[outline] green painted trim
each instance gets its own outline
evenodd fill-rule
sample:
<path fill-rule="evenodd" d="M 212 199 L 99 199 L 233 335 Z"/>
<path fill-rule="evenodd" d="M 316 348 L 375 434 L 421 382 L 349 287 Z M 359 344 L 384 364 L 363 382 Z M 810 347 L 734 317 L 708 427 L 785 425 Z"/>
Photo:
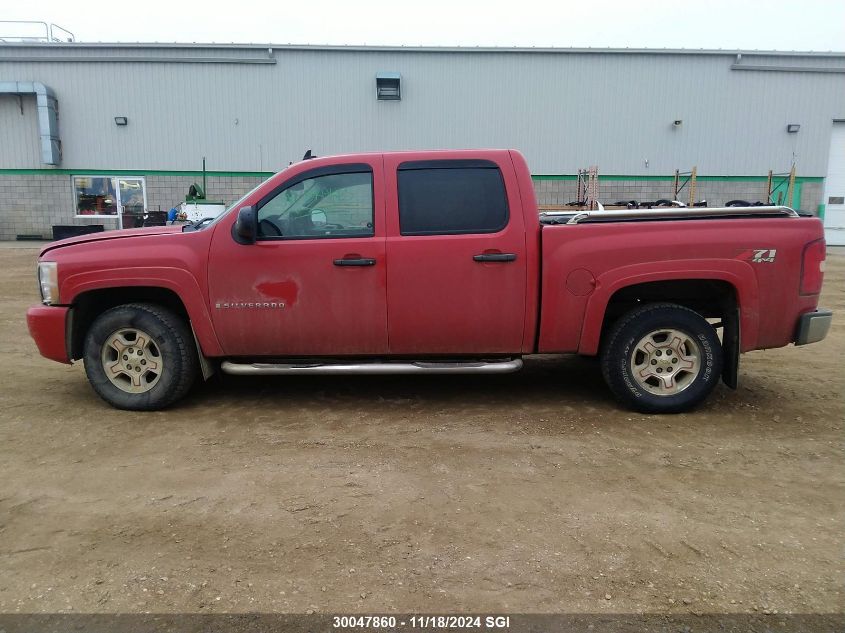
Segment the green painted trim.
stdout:
<path fill-rule="evenodd" d="M 204 172 L 191 170 L 182 171 L 174 170 L 148 170 L 144 169 L 130 170 L 98 169 L 0 169 L 0 175 L 102 175 L 125 176 L 131 175 L 138 176 L 182 176 L 201 177 Z M 207 171 L 206 176 L 237 177 L 251 177 L 268 178 L 277 172 L 231 171 Z"/>
<path fill-rule="evenodd" d="M 135 170 L 97 169 L 0 169 L 0 175 L 81 175 L 148 176 L 178 176 L 201 177 L 203 172 L 192 170 L 159 170 L 139 169 Z M 599 181 L 673 181 L 674 175 L 599 175 Z M 207 171 L 205 175 L 220 177 L 240 177 L 267 178 L 277 173 L 270 171 Z M 765 182 L 768 176 L 710 176 L 698 175 L 697 180 L 704 181 Z M 578 176 L 570 174 L 534 174 L 531 179 L 539 181 L 547 180 L 568 181 L 575 181 Z M 824 177 L 796 176 L 796 182 L 822 182 Z"/>
<path fill-rule="evenodd" d="M 536 175 L 532 174 L 531 178 L 534 180 L 540 180 L 563 181 L 572 181 L 576 180 L 576 175 Z"/>
<path fill-rule="evenodd" d="M 821 219 L 823 220 L 825 216 L 825 212 L 826 206 L 825 204 L 819 204 L 817 210 L 817 216 Z"/>
<path fill-rule="evenodd" d="M 603 175 L 599 174 L 599 180 L 614 181 L 674 181 L 674 175 L 663 176 L 641 175 Z M 767 182 L 767 176 L 730 176 L 726 175 L 718 176 L 708 176 L 698 175 L 696 180 L 703 181 L 718 181 L 722 182 L 726 181 L 741 182 Z M 532 176 L 532 180 L 549 180 L 572 181 L 577 179 L 577 175 L 551 175 L 537 174 Z M 821 182 L 825 179 L 823 177 L 801 176 L 796 176 L 796 182 Z"/>

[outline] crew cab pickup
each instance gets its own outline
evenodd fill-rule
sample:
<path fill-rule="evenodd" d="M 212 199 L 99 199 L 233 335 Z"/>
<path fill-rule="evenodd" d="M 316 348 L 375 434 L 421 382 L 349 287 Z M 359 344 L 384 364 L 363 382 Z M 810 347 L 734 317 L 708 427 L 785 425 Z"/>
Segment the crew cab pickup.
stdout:
<path fill-rule="evenodd" d="M 603 375 L 612 393 L 629 407 L 648 412 L 682 412 L 703 400 L 720 380 L 735 388 L 740 352 L 820 341 L 826 334 L 833 315 L 817 308 L 825 256 L 822 222 L 784 207 L 657 209 L 539 214 L 527 161 L 515 150 L 371 153 L 302 160 L 265 181 L 209 224 L 105 232 L 52 242 L 41 250 L 38 265 L 42 304 L 28 310 L 28 327 L 43 356 L 65 364 L 81 358 L 95 393 L 119 409 L 160 409 L 181 399 L 200 375 L 319 374 L 503 373 L 520 369 L 524 357 L 534 354 L 600 355 Z"/>

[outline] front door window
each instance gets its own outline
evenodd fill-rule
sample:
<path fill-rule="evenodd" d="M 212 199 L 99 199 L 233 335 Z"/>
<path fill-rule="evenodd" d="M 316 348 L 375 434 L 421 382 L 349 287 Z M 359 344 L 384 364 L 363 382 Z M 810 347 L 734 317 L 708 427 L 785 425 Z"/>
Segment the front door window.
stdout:
<path fill-rule="evenodd" d="M 260 206 L 258 210 L 259 230 L 259 239 L 302 239 L 368 237 L 374 236 L 373 209 L 373 177 L 371 171 L 355 173 L 329 174 L 306 179 L 286 188 Z"/>

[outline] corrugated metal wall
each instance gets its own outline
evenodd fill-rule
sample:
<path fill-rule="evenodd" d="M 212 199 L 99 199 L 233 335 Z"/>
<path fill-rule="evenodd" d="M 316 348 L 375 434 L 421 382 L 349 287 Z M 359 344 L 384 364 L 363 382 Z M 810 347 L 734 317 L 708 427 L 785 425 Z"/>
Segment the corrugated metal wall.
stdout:
<path fill-rule="evenodd" d="M 197 170 L 204 155 L 211 170 L 271 171 L 282 167 L 311 147 L 318 154 L 420 148 L 514 147 L 524 151 L 534 174 L 573 173 L 577 168 L 597 163 L 602 174 L 662 175 L 697 165 L 700 175 L 764 175 L 768 169 L 787 171 L 794 158 L 800 175 L 824 177 L 833 118 L 845 119 L 845 75 L 840 72 L 768 72 L 731 69 L 736 54 L 661 54 L 590 52 L 475 52 L 412 50 L 274 49 L 275 64 L 222 62 L 236 58 L 266 62 L 271 56 L 265 47 L 31 46 L 0 45 L 0 80 L 41 81 L 58 95 L 64 168 L 80 170 L 113 169 Z M 13 97 L 0 95 L 0 168 L 41 168 L 33 99 Z M 744 56 L 740 64 L 844 69 L 845 56 Z M 402 75 L 402 101 L 380 103 L 374 95 L 377 71 L 399 71 Z M 145 59 L 219 57 L 222 63 L 150 62 Z M 786 134 L 788 122 L 802 125 L 799 134 Z M 116 127 L 114 116 L 128 116 L 129 126 Z M 102 61 L 131 56 L 140 61 Z"/>

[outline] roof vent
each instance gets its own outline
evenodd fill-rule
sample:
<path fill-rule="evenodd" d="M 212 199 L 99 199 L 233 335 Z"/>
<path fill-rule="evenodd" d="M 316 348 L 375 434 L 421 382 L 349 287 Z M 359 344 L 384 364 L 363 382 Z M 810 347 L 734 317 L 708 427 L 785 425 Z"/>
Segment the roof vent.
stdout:
<path fill-rule="evenodd" d="M 401 80 L 400 74 L 396 72 L 381 72 L 376 74 L 377 96 L 377 100 L 401 100 L 400 84 Z"/>

